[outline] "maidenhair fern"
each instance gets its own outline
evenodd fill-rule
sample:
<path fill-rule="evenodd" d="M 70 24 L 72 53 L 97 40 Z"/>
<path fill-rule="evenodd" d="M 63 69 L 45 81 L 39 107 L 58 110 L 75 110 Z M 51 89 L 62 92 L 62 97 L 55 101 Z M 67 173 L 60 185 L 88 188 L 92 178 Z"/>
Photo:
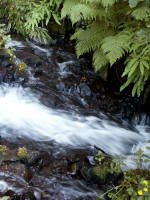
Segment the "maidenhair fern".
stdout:
<path fill-rule="evenodd" d="M 65 0 L 62 11 L 62 18 L 69 17 L 71 20 L 73 25 L 82 21 L 83 19 L 87 24 L 86 28 L 78 28 L 72 38 L 77 40 L 76 52 L 78 57 L 83 54 L 87 52 L 93 52 L 93 61 L 95 70 L 100 72 L 107 68 L 108 65 L 113 66 L 115 62 L 123 57 L 126 57 L 124 74 L 121 76 L 126 76 L 127 80 L 121 88 L 121 92 L 125 88 L 132 83 L 133 85 L 132 95 L 134 96 L 136 93 L 139 97 L 150 74 L 150 67 L 149 69 L 150 60 L 150 4 L 149 0 L 94 0 L 96 1 L 90 0 Z"/>

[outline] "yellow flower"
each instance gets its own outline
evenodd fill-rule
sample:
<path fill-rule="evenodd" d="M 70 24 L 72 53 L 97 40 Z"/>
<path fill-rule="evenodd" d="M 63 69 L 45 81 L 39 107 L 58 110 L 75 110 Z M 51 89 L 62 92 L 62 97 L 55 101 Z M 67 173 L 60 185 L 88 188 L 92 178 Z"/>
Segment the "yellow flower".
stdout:
<path fill-rule="evenodd" d="M 144 184 L 147 186 L 148 185 L 148 181 L 146 180 L 144 180 L 143 183 Z"/>
<path fill-rule="evenodd" d="M 142 190 L 139 190 L 138 193 L 138 195 L 142 195 L 143 194 Z"/>
<path fill-rule="evenodd" d="M 148 188 L 146 188 L 142 189 L 146 192 L 148 191 Z"/>

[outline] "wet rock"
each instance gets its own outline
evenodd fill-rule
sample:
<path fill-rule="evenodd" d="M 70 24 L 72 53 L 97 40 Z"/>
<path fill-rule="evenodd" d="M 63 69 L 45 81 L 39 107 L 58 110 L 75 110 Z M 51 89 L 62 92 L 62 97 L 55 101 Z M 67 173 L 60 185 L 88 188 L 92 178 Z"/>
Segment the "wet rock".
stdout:
<path fill-rule="evenodd" d="M 81 167 L 89 164 L 87 157 L 87 153 L 83 151 L 78 150 L 74 150 L 64 153 L 58 150 L 59 147 L 51 147 L 53 151 L 42 151 L 45 146 L 47 144 L 40 146 L 34 142 L 33 144 L 28 142 L 24 140 L 24 146 L 26 142 L 32 150 L 28 150 L 28 162 L 22 165 L 22 162 L 18 161 L 14 163 L 10 162 L 4 164 L 2 170 L 0 168 L 0 171 L 7 175 L 2 178 L 11 183 L 9 185 L 14 186 L 11 188 L 9 188 L 9 193 L 6 194 L 11 196 L 11 199 L 17 200 L 27 199 L 46 200 L 50 199 L 55 200 L 65 199 L 67 194 L 68 200 L 72 200 L 81 199 L 85 199 L 88 195 L 90 200 L 95 199 L 96 197 L 96 191 L 93 199 L 93 195 L 91 186 L 85 186 L 83 179 L 80 174 Z M 18 142 L 20 143 L 15 146 L 15 144 L 8 143 L 9 147 L 18 149 L 18 147 L 22 145 L 23 140 Z M 4 191 L 3 196 L 5 195 L 7 191 Z M 72 191 L 72 193 L 68 192 L 68 189 Z M 3 143 L 7 144 L 5 141 Z M 88 194 L 84 192 L 88 192 Z"/>
<path fill-rule="evenodd" d="M 51 153 L 45 152 L 41 153 L 34 153 L 28 160 L 27 166 L 30 167 L 32 166 L 33 167 L 34 165 L 37 170 L 43 169 L 42 168 L 50 163 L 51 159 Z"/>
<path fill-rule="evenodd" d="M 0 171 L 6 173 L 14 175 L 17 175 L 21 177 L 24 177 L 25 171 L 26 170 L 25 165 L 20 163 L 21 162 L 13 162 L 9 163 L 5 164 L 7 163 L 4 164 L 4 162 L 0 167 Z"/>
<path fill-rule="evenodd" d="M 3 78 L 3 82 L 7 83 L 11 83 L 15 81 L 15 78 L 13 73 L 6 72 L 6 73 Z"/>
<path fill-rule="evenodd" d="M 0 154 L 0 158 L 3 164 L 4 163 L 15 162 L 19 160 L 18 156 L 17 155 L 17 150 L 15 149 L 9 149 L 9 147 L 6 153 L 2 153 Z"/>
<path fill-rule="evenodd" d="M 34 37 L 34 38 L 31 39 L 31 38 L 26 39 L 29 40 L 35 44 L 41 46 L 48 46 L 52 44 L 53 40 L 51 39 L 47 39 L 43 40 L 42 38 L 40 41 L 38 37 Z"/>
<path fill-rule="evenodd" d="M 22 195 L 21 196 L 22 200 L 37 200 L 33 192 L 32 191 L 28 191 L 26 192 Z"/>
<path fill-rule="evenodd" d="M 89 87 L 88 87 L 86 83 L 80 83 L 79 87 L 80 89 L 80 94 L 83 96 L 91 96 L 91 91 Z"/>
<path fill-rule="evenodd" d="M 46 95 L 43 95 L 40 99 L 43 104 L 47 106 L 50 106 L 56 108 L 57 107 L 58 108 L 62 107 L 63 109 L 64 104 L 63 99 L 56 95 L 48 94 L 44 94 Z"/>
<path fill-rule="evenodd" d="M 0 82 L 10 83 L 15 81 L 14 72 L 15 74 L 15 67 L 14 65 L 9 62 L 11 61 L 3 60 L 4 61 L 0 62 Z M 6 59 L 8 59 L 7 57 Z"/>
<path fill-rule="evenodd" d="M 58 38 L 53 41 L 54 43 L 53 42 L 54 46 L 56 44 L 61 46 L 62 45 L 66 43 L 66 41 L 62 38 Z"/>
<path fill-rule="evenodd" d="M 2 194 L 2 198 L 4 196 L 9 196 L 11 200 L 38 200 L 35 196 L 33 191 L 26 191 L 22 193 L 24 194 L 17 194 L 13 191 L 12 190 L 8 190 L 6 193 Z"/>
<path fill-rule="evenodd" d="M 17 57 L 18 58 L 20 59 L 25 63 L 30 66 L 35 67 L 41 66 L 43 63 L 41 59 L 37 56 L 35 55 L 31 52 L 30 52 L 31 50 L 24 51 L 20 50 L 17 50 L 15 53 Z"/>
<path fill-rule="evenodd" d="M 106 169 L 102 167 L 104 166 L 96 166 L 92 168 L 86 167 L 82 167 L 81 172 L 82 177 L 86 180 L 86 181 L 95 183 L 99 185 L 110 184 L 110 183 L 113 184 L 116 182 L 118 175 L 112 174 L 107 171 L 106 170 Z"/>
<path fill-rule="evenodd" d="M 93 163 L 93 166 L 82 166 L 81 170 L 80 171 L 82 176 L 86 181 L 95 183 L 99 185 L 111 184 L 115 185 L 122 176 L 122 172 L 121 171 L 115 172 L 115 170 L 112 174 L 111 164 L 112 166 L 112 158 L 102 150 L 102 151 L 99 149 L 100 150 L 98 154 L 96 156 L 94 160 L 95 160 L 95 163 Z"/>
<path fill-rule="evenodd" d="M 71 174 L 73 176 L 78 174 L 80 169 L 80 163 L 79 162 L 77 163 L 73 163 L 69 166 L 68 170 L 68 174 Z"/>
<path fill-rule="evenodd" d="M 43 73 L 43 71 L 41 70 L 36 70 L 34 76 L 37 77 L 41 76 Z"/>

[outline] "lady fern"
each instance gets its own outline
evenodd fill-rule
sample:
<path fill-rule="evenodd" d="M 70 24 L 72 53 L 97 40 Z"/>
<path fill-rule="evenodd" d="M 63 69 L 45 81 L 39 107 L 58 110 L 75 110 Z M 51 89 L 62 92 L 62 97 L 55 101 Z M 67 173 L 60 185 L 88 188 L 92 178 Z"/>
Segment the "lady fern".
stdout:
<path fill-rule="evenodd" d="M 150 63 L 150 38 L 149 29 L 150 5 L 149 0 L 105 0 L 75 0 L 65 0 L 62 11 L 62 18 L 69 17 L 71 20 L 73 25 L 82 21 L 85 20 L 87 24 L 86 28 L 78 28 L 72 38 L 77 40 L 76 52 L 78 57 L 83 54 L 87 52 L 93 52 L 93 61 L 95 70 L 100 72 L 107 69 L 108 64 L 111 66 L 115 64 L 115 62 L 123 57 L 126 57 L 124 74 L 121 76 L 127 76 L 127 80 L 125 84 L 121 87 L 121 91 L 125 88 L 130 84 L 133 83 L 133 88 L 132 93 L 133 97 L 136 93 L 140 97 L 141 92 L 144 88 L 144 86 L 149 77 L 150 73 L 149 65 Z"/>

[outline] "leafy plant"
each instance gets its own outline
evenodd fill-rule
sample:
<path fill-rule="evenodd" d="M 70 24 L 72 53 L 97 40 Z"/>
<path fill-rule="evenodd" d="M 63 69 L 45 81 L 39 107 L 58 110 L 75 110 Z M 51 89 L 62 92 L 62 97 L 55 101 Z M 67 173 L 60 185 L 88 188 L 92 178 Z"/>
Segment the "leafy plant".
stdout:
<path fill-rule="evenodd" d="M 1 198 L 0 199 L 1 200 L 10 200 L 10 197 L 9 196 L 5 196 Z"/>
<path fill-rule="evenodd" d="M 25 159 L 27 156 L 27 149 L 24 147 L 20 148 L 19 147 L 17 154 L 17 156 L 21 159 Z"/>
<path fill-rule="evenodd" d="M 14 53 L 15 49 L 11 47 L 7 48 L 7 44 L 9 40 L 10 42 L 11 38 L 10 35 L 6 34 L 6 31 L 4 27 L 4 24 L 0 24 L 0 50 L 4 51 L 5 53 L 9 55 L 10 61 L 13 63 L 15 63 L 16 59 L 16 57 Z M 20 71 L 25 71 L 26 69 L 26 64 L 22 62 L 21 62 L 16 66 L 16 70 L 17 69 Z"/>
<path fill-rule="evenodd" d="M 0 153 L 2 154 L 6 154 L 8 150 L 8 148 L 4 145 L 0 145 Z"/>
<path fill-rule="evenodd" d="M 8 48 L 6 48 L 7 43 L 10 39 L 11 40 L 10 36 L 6 34 L 6 32 L 4 28 L 4 24 L 0 24 L 0 49 L 7 53 L 10 57 L 10 60 L 13 62 L 16 58 L 13 52 L 14 52 L 14 49 L 12 47 Z"/>
<path fill-rule="evenodd" d="M 125 57 L 125 68 L 122 77 L 127 77 L 126 82 L 122 85 L 120 89 L 121 91 L 127 87 L 128 85 L 133 84 L 132 96 L 136 96 L 134 95 L 140 96 L 141 92 L 144 88 L 145 84 L 149 77 L 150 73 L 150 66 L 149 68 L 150 60 L 150 19 L 149 21 L 150 13 L 150 4 L 149 0 L 94 0 L 96 1 L 90 0 L 65 0 L 62 11 L 62 19 L 68 16 L 71 20 L 73 25 L 76 25 L 82 21 L 85 21 L 87 25 L 86 27 L 77 28 L 75 33 L 71 39 L 77 39 L 76 51 L 78 57 L 83 54 L 87 52 L 93 52 L 93 61 L 95 70 L 100 72 L 105 70 L 107 73 L 107 67 L 108 65 L 112 66 L 121 58 Z"/>
<path fill-rule="evenodd" d="M 77 39 L 76 51 L 78 57 L 87 52 L 93 52 L 93 62 L 95 70 L 99 72 L 104 79 L 107 79 L 107 72 L 108 66 L 114 66 L 118 60 L 124 58 L 125 61 L 124 66 L 124 71 L 122 75 L 126 79 L 125 83 L 121 86 L 120 91 L 124 90 L 127 86 L 131 85 L 133 86 L 132 93 L 133 96 L 139 96 L 144 89 L 150 75 L 150 29 L 150 0 L 75 0 L 25 0 L 0 0 L 0 18 L 5 18 L 8 23 L 9 28 L 13 27 L 19 33 L 28 36 L 32 38 L 46 41 L 47 38 L 50 39 L 46 26 L 48 25 L 51 20 L 55 20 L 59 25 L 62 18 L 64 20 L 68 16 L 76 30 L 71 39 Z M 60 17 L 60 9 L 61 11 L 61 20 Z"/>
<path fill-rule="evenodd" d="M 106 170 L 112 173 L 118 173 L 122 172 L 123 174 L 123 178 L 119 180 L 117 186 L 113 186 L 107 191 L 98 198 L 101 200 L 105 199 L 105 195 L 106 196 L 113 200 L 125 200 L 129 199 L 134 200 L 149 200 L 150 198 L 150 161 L 148 158 L 140 148 L 135 154 L 134 157 L 134 162 L 137 167 L 136 168 L 136 169 L 125 170 L 121 170 L 121 167 L 124 166 L 126 167 L 126 165 L 121 157 L 118 158 L 114 160 L 113 159 L 110 165 L 108 170 L 108 166 Z M 100 156 L 100 153 L 96 158 L 100 165 L 104 158 Z M 147 168 L 144 168 L 144 163 L 147 163 Z M 147 147 L 148 150 L 150 150 L 150 147 Z"/>
<path fill-rule="evenodd" d="M 46 28 L 44 28 L 48 25 L 49 21 L 53 18 L 59 25 L 60 23 L 60 19 L 58 10 L 60 5 L 62 2 L 62 0 L 25 0 L 27 1 L 21 0 L 1 0 L 0 5 L 1 5 L 0 12 L 1 18 L 5 17 L 8 22 L 8 26 L 10 30 L 11 26 L 12 28 L 16 29 L 18 33 L 29 36 L 31 38 L 42 40 L 51 39 Z"/>

